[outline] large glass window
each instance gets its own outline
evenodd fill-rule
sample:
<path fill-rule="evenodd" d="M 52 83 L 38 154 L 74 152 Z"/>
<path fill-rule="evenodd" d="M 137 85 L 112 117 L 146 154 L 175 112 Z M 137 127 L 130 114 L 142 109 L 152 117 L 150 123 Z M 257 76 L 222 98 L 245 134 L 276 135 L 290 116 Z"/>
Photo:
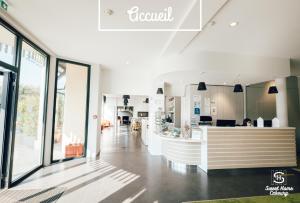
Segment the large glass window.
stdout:
<path fill-rule="evenodd" d="M 13 166 L 12 179 L 14 180 L 18 178 L 42 164 L 43 140 L 44 100 L 45 102 L 46 76 L 47 56 L 37 50 L 25 42 L 22 42 L 22 50 L 21 65 L 19 75 L 19 85 L 18 96 L 17 113 L 13 161 Z"/>
<path fill-rule="evenodd" d="M 15 50 L 16 44 L 16 36 L 4 27 L 1 24 L 0 26 L 0 60 L 6 63 L 11 65 L 15 65 L 15 61 L 16 49 Z"/>
<path fill-rule="evenodd" d="M 57 69 L 56 103 L 55 116 L 55 127 L 54 131 L 52 157 L 54 161 L 64 159 L 84 156 L 85 149 L 86 129 L 87 100 L 88 86 L 88 71 L 89 67 L 87 66 L 75 64 L 63 61 L 59 61 Z"/>

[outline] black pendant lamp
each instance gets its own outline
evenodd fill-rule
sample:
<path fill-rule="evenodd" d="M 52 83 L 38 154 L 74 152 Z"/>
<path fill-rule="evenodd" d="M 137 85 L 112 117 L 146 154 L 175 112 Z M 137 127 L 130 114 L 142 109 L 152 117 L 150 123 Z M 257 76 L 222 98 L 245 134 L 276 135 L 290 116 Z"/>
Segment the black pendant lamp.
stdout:
<path fill-rule="evenodd" d="M 243 92 L 243 88 L 241 84 L 235 84 L 233 92 L 236 93 Z"/>
<path fill-rule="evenodd" d="M 157 90 L 157 94 L 163 94 L 163 88 L 158 88 Z"/>
<path fill-rule="evenodd" d="M 197 90 L 200 91 L 206 91 L 207 89 L 205 82 L 199 82 Z"/>
<path fill-rule="evenodd" d="M 124 98 L 124 106 L 127 106 L 128 102 L 128 99 L 126 98 Z"/>
<path fill-rule="evenodd" d="M 277 87 L 273 85 L 274 86 L 270 86 L 268 92 L 268 94 L 277 94 L 278 92 L 278 91 Z"/>
<path fill-rule="evenodd" d="M 103 102 L 106 103 L 106 96 L 104 94 L 103 98 Z"/>
<path fill-rule="evenodd" d="M 233 91 L 234 93 L 238 93 L 243 92 L 243 88 L 241 84 L 240 83 L 240 76 L 242 75 L 238 74 L 235 80 L 235 85 Z"/>
<path fill-rule="evenodd" d="M 123 95 L 124 105 L 126 107 L 129 101 L 127 100 L 130 99 L 130 95 Z"/>

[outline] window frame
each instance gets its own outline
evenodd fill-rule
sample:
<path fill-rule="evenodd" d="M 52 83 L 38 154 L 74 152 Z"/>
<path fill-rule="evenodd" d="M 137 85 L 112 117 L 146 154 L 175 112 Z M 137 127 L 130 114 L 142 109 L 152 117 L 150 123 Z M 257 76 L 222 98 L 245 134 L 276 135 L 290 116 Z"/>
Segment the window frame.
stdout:
<path fill-rule="evenodd" d="M 45 144 L 46 127 L 47 119 L 48 106 L 49 82 L 50 60 L 50 55 L 45 51 L 29 39 L 22 34 L 15 28 L 8 23 L 0 16 L 0 25 L 7 29 L 9 31 L 16 36 L 15 61 L 14 65 L 10 65 L 4 62 L 0 61 L 2 65 L 3 65 L 16 74 L 16 82 L 14 100 L 12 106 L 12 113 L 11 117 L 12 125 L 10 131 L 11 132 L 9 136 L 10 141 L 10 145 L 8 151 L 8 178 L 7 187 L 9 188 L 14 186 L 18 184 L 44 166 Z M 33 168 L 29 171 L 25 173 L 21 176 L 14 180 L 12 178 L 13 168 L 14 150 L 16 130 L 16 126 L 18 98 L 19 85 L 21 65 L 22 51 L 22 42 L 28 43 L 27 44 L 41 53 L 46 56 L 46 63 L 44 91 L 45 91 L 44 99 L 43 114 L 42 138 L 41 157 L 41 164 L 38 166 Z"/>
<path fill-rule="evenodd" d="M 90 87 L 90 79 L 91 65 L 65 59 L 59 58 L 56 59 L 55 79 L 54 95 L 53 108 L 52 130 L 51 147 L 51 164 L 56 163 L 63 162 L 76 159 L 85 158 L 87 154 L 87 145 L 88 137 L 89 111 L 89 107 Z M 58 73 L 58 67 L 60 62 L 83 66 L 87 68 L 87 78 L 86 97 L 86 103 L 85 122 L 85 130 L 84 152 L 83 156 L 79 157 L 74 157 L 59 159 L 53 159 L 54 144 L 55 126 L 56 117 L 57 93 Z"/>

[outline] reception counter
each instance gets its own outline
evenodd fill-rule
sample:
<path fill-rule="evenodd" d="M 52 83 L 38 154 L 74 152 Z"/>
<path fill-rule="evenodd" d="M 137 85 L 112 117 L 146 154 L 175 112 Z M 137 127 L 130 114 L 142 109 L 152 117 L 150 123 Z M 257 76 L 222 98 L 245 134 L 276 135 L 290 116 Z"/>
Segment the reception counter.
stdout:
<path fill-rule="evenodd" d="M 162 144 L 162 154 L 166 159 L 175 163 L 179 163 L 189 165 L 200 165 L 201 163 L 201 140 L 199 139 L 192 139 L 176 138 L 168 136 L 162 136 L 161 134 Z"/>
<path fill-rule="evenodd" d="M 297 165 L 296 158 L 295 128 L 265 128 L 243 127 L 201 127 L 198 129 L 193 129 L 201 132 L 202 136 L 201 155 L 201 168 L 206 171 L 214 169 L 252 168 L 269 167 L 291 167 Z"/>
<path fill-rule="evenodd" d="M 199 139 L 195 139 L 175 138 L 170 136 L 156 135 L 156 141 L 155 145 L 158 150 L 157 150 L 155 155 L 163 155 L 167 160 L 178 163 L 189 165 L 197 165 L 206 172 L 215 169 L 257 168 L 266 167 L 292 167 L 297 165 L 296 158 L 295 128 L 265 128 L 243 127 L 201 127 L 193 129 L 193 134 L 196 134 Z"/>

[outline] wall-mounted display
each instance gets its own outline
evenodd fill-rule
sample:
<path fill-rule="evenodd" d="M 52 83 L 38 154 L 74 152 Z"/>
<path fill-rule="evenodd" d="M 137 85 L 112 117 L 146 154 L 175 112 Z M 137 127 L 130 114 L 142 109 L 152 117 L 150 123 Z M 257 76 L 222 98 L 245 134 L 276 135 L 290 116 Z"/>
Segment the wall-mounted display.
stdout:
<path fill-rule="evenodd" d="M 194 114 L 196 115 L 200 115 L 200 108 L 194 108 Z"/>

